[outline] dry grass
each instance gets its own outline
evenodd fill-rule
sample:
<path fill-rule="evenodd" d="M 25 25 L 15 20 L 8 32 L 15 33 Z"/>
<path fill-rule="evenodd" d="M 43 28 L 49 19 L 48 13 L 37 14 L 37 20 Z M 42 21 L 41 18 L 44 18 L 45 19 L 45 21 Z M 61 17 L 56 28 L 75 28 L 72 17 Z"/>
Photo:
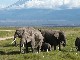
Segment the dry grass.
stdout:
<path fill-rule="evenodd" d="M 74 44 L 75 40 L 77 36 L 80 36 L 80 27 L 73 27 L 75 28 L 71 27 L 63 28 L 64 27 L 60 28 L 61 27 L 57 28 L 48 28 L 46 29 L 60 30 L 64 31 L 66 35 L 67 42 L 67 46 L 63 48 L 62 46 L 62 51 L 59 51 L 58 49 L 55 51 L 50 51 L 49 53 L 45 52 L 42 52 L 38 54 L 34 53 L 30 53 L 32 52 L 24 54 L 20 54 L 19 49 L 19 45 L 16 47 L 15 47 L 11 44 L 9 43 L 11 43 L 13 39 L 6 40 L 4 41 L 0 41 L 0 60 L 80 60 L 80 52 L 77 52 Z M 6 32 L 2 35 L 5 36 L 5 33 L 8 33 Z M 18 42 L 19 44 L 19 40 L 17 40 Z M 12 32 L 11 35 L 13 34 Z"/>

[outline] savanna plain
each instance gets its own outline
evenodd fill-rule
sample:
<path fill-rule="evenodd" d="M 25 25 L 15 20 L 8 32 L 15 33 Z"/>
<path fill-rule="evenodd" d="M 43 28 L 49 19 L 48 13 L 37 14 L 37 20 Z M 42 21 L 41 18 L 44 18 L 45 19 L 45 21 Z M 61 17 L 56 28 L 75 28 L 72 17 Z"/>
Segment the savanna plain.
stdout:
<path fill-rule="evenodd" d="M 66 41 L 67 43 L 66 47 L 63 47 L 62 45 L 61 49 L 63 50 L 59 51 L 58 49 L 54 51 L 54 50 L 47 52 L 33 53 L 31 52 L 23 54 L 19 52 L 19 38 L 17 38 L 18 46 L 16 47 L 12 44 L 11 43 L 13 40 L 13 38 L 2 40 L 0 40 L 0 60 L 80 60 L 80 52 L 76 50 L 75 45 L 75 43 L 76 37 L 80 37 L 80 27 L 36 27 L 37 30 L 37 28 L 44 29 L 59 30 L 65 31 L 64 32 L 66 37 Z M 12 37 L 13 36 L 15 31 L 18 27 L 17 28 L 13 27 L 0 27 L 0 38 Z"/>

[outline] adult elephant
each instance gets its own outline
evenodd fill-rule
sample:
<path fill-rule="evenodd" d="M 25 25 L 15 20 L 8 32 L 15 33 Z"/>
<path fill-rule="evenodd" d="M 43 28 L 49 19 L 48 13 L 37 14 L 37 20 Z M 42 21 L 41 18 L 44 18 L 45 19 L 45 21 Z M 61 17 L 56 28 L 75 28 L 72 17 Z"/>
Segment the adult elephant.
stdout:
<path fill-rule="evenodd" d="M 33 53 L 35 48 L 39 50 L 38 51 L 39 53 L 42 45 L 43 39 L 43 37 L 40 31 L 37 30 L 32 27 L 28 27 L 26 28 L 21 28 L 17 29 L 14 35 L 14 39 L 13 43 L 14 41 L 16 45 L 16 37 L 20 38 L 20 51 L 21 53 L 23 50 L 22 51 L 21 47 L 24 47 L 25 50 L 24 51 L 24 52 L 28 52 L 28 46 L 31 46 L 32 50 Z M 25 48 L 26 48 L 27 49 L 25 49 Z"/>
<path fill-rule="evenodd" d="M 44 38 L 44 42 L 48 43 L 52 46 L 50 47 L 55 49 L 53 50 L 56 50 L 56 46 L 60 45 L 59 46 L 59 50 L 61 50 L 61 43 L 65 48 L 66 44 L 66 41 L 64 33 L 62 31 L 58 31 L 48 30 L 43 30 L 39 29 L 39 30 L 42 34 Z"/>
<path fill-rule="evenodd" d="M 75 44 L 77 51 L 80 51 L 80 37 L 77 37 L 75 41 Z"/>

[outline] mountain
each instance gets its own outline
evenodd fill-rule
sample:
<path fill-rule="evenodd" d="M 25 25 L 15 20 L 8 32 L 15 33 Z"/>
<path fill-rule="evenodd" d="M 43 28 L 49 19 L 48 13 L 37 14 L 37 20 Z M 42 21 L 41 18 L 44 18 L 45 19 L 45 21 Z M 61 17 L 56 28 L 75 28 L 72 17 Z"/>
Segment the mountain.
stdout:
<path fill-rule="evenodd" d="M 20 0 L 11 5 L 5 8 L 10 9 L 16 9 L 29 8 L 36 8 L 49 9 L 56 9 L 54 10 L 58 9 L 56 10 L 65 9 L 71 9 L 80 8 L 80 0 Z"/>
<path fill-rule="evenodd" d="M 39 26 L 44 25 L 51 25 L 49 26 L 53 25 L 51 26 L 55 25 L 53 26 L 57 25 L 55 26 L 60 25 L 58 26 L 66 25 L 70 25 L 74 26 L 75 25 L 79 25 L 80 23 L 80 7 L 79 9 L 80 5 L 79 6 L 80 1 L 79 0 L 73 1 L 75 0 L 70 1 L 72 0 L 63 0 L 65 1 L 61 0 L 20 0 L 15 3 L 9 6 L 2 10 L 0 10 L 0 26 L 7 26 L 5 25 L 11 26 L 9 25 L 14 26 L 20 26 L 24 25 L 24 26 L 28 25 L 29 26 L 33 26 L 38 25 L 36 26 L 41 25 Z M 74 3 L 75 2 L 77 3 Z"/>
<path fill-rule="evenodd" d="M 15 20 L 79 20 L 80 18 L 80 9 L 73 9 L 59 10 L 45 9 L 11 9 L 13 10 L 9 9 L 11 10 L 4 10 L 0 11 L 0 20 L 4 20 L 8 19 Z"/>

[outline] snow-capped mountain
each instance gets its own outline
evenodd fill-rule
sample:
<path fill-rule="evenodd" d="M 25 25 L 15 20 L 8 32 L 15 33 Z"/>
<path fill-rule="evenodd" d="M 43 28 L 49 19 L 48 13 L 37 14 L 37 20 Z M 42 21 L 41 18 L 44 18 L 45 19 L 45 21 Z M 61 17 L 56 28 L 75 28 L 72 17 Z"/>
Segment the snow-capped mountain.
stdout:
<path fill-rule="evenodd" d="M 18 0 L 18 1 L 11 5 L 5 8 L 5 10 L 0 11 L 0 20 L 3 19 L 1 20 L 12 19 L 18 20 L 16 19 L 20 20 L 18 19 L 24 20 L 22 19 L 27 20 L 42 20 L 40 19 L 45 20 L 50 20 L 48 19 L 53 20 L 60 20 L 58 19 L 63 20 L 77 20 L 75 19 L 79 20 L 80 19 L 79 15 L 80 17 L 80 0 Z"/>
<path fill-rule="evenodd" d="M 60 20 L 58 19 L 63 20 L 77 20 L 75 19 L 79 20 L 80 19 L 79 15 L 80 17 L 80 7 L 79 9 L 80 5 L 80 0 L 18 0 L 18 1 L 11 5 L 5 8 L 5 10 L 0 11 L 0 20 L 5 20 L 7 19 L 11 20 L 9 19 L 14 20 L 21 20 L 19 19 L 24 20 Z M 58 9 L 59 10 L 54 10 L 54 9 Z M 9 10 L 6 10 L 7 9 Z"/>
<path fill-rule="evenodd" d="M 43 25 L 47 24 L 51 25 L 55 25 L 60 24 L 58 25 L 62 24 L 61 25 L 69 24 L 73 25 L 78 24 L 79 26 L 80 22 L 80 0 L 18 0 L 18 1 L 13 4 L 12 4 L 4 9 L 2 10 L 0 10 L 0 25 L 6 25 L 4 26 L 8 25 L 12 25 L 10 24 L 15 25 L 13 24 L 18 25 L 16 24 L 23 25 L 28 25 L 26 24 L 31 25 L 29 24 L 36 25 Z"/>
<path fill-rule="evenodd" d="M 6 7 L 5 9 L 16 9 L 20 8 L 20 5 L 26 4 L 24 3 L 30 0 L 18 0 L 18 1 L 11 5 Z M 24 8 L 25 8 L 25 7 L 24 6 Z"/>
<path fill-rule="evenodd" d="M 20 0 L 15 3 L 5 8 L 11 9 L 15 9 L 28 8 L 36 8 L 49 9 L 69 9 L 80 8 L 80 0 Z"/>

